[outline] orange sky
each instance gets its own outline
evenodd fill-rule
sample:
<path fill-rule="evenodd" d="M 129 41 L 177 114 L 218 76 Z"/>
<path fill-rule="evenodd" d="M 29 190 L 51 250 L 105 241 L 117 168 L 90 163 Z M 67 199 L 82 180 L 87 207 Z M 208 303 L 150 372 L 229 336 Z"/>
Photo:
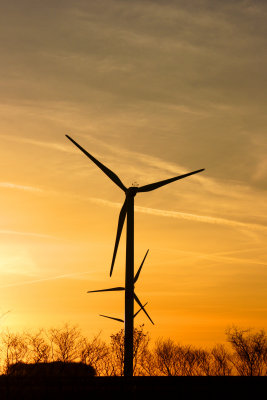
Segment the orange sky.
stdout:
<path fill-rule="evenodd" d="M 148 247 L 150 251 L 135 290 L 156 324 L 151 324 L 141 312 L 134 323 L 144 323 L 152 338 L 171 337 L 179 342 L 206 346 L 225 341 L 224 329 L 233 324 L 243 327 L 267 328 L 266 312 L 267 306 L 266 240 L 267 232 L 266 180 L 267 174 L 266 149 L 266 21 L 267 5 L 260 1 L 139 1 L 101 0 L 97 2 L 70 0 L 63 2 L 19 0 L 0 5 L 1 48 L 0 167 L 0 295 L 1 329 L 21 330 L 57 326 L 65 322 L 77 323 L 88 337 L 101 332 L 104 340 L 122 327 L 119 323 L 97 316 L 103 314 L 123 318 L 123 293 L 86 294 L 90 290 L 124 285 L 125 231 L 123 233 L 112 278 L 109 274 L 119 212 L 125 195 L 64 136 L 68 134 L 117 174 L 127 187 L 136 182 L 143 185 L 202 168 L 204 172 L 148 193 L 139 194 L 135 201 L 135 264 L 137 269 Z"/>

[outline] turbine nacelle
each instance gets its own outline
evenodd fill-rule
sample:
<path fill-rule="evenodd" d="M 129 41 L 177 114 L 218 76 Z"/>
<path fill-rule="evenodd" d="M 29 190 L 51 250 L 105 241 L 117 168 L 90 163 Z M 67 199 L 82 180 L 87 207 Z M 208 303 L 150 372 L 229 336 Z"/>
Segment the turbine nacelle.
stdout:
<path fill-rule="evenodd" d="M 127 198 L 127 196 L 131 196 L 133 197 L 138 193 L 139 187 L 135 186 L 129 186 L 131 187 L 127 188 L 125 192 L 126 196 Z"/>

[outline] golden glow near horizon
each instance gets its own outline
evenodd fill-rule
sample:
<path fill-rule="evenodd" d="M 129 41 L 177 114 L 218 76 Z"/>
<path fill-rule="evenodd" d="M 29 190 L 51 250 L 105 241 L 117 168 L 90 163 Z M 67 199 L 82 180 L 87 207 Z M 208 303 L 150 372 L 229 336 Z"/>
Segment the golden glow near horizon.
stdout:
<path fill-rule="evenodd" d="M 124 309 L 123 293 L 86 294 L 88 290 L 124 285 L 125 251 L 125 230 L 122 236 L 112 278 L 109 274 L 119 212 L 125 195 L 64 136 L 68 134 L 118 175 L 127 187 L 134 182 L 143 185 L 202 168 L 206 171 L 148 193 L 137 194 L 135 202 L 135 268 L 139 265 L 147 249 L 150 251 L 135 289 L 154 321 L 155 327 L 139 312 L 135 324 L 144 323 L 152 338 L 170 337 L 179 342 L 206 346 L 225 341 L 224 329 L 233 324 L 244 327 L 267 328 L 266 257 L 267 216 L 266 195 L 267 164 L 266 159 L 266 22 L 267 4 L 260 1 L 176 1 L 139 1 L 101 0 L 97 2 L 70 0 L 66 2 L 19 0 L 0 5 L 1 46 L 0 191 L 0 295 L 1 329 L 21 330 L 57 326 L 65 322 L 77 323 L 88 336 L 102 332 L 105 339 L 122 327 L 119 323 L 99 317 L 100 313 L 122 318 Z"/>

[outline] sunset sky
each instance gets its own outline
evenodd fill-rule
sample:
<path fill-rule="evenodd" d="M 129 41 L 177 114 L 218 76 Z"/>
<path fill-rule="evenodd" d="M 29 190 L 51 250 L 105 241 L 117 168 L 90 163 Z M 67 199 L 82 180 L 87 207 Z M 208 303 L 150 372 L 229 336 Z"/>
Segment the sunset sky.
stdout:
<path fill-rule="evenodd" d="M 206 346 L 225 342 L 225 329 L 233 324 L 246 328 L 267 329 L 267 205 L 266 198 L 267 156 L 266 110 L 267 100 L 267 2 L 258 0 L 180 0 L 63 0 L 13 0 L 0 2 L 1 83 L 0 94 L 0 313 L 5 314 L 0 320 L 0 329 L 20 330 L 59 326 L 66 322 L 77 324 L 88 337 L 101 333 L 104 340 L 124 326 L 99 316 L 103 314 L 124 318 L 123 293 L 86 294 L 90 290 L 124 285 L 125 257 L 125 229 L 122 236 L 112 278 L 109 273 L 120 208 L 124 200 L 124 193 L 64 136 L 69 135 L 118 175 L 126 186 L 143 185 L 202 168 L 203 172 L 148 193 L 137 194 L 135 202 L 135 266 L 136 270 L 148 248 L 150 251 L 136 287 L 136 292 L 154 321 L 154 327 L 142 312 L 135 319 L 136 326 L 143 323 L 153 339 L 170 337 L 178 342 Z"/>

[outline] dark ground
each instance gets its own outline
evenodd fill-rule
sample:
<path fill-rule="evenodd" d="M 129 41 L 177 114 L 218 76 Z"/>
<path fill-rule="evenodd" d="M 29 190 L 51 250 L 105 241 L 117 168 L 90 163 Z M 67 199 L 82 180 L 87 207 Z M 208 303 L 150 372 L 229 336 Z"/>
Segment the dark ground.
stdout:
<path fill-rule="evenodd" d="M 130 398 L 140 398 L 143 394 L 147 400 L 153 400 L 158 394 L 161 398 L 172 399 L 197 399 L 203 396 L 203 399 L 233 399 L 237 400 L 250 399 L 266 399 L 267 377 L 155 377 L 135 377 L 131 379 L 120 377 L 101 377 L 79 378 L 29 378 L 0 376 L 0 400 L 27 399 L 34 399 L 38 400 L 46 399 L 50 400 L 55 399 L 102 399 L 123 398 L 127 400 Z"/>

